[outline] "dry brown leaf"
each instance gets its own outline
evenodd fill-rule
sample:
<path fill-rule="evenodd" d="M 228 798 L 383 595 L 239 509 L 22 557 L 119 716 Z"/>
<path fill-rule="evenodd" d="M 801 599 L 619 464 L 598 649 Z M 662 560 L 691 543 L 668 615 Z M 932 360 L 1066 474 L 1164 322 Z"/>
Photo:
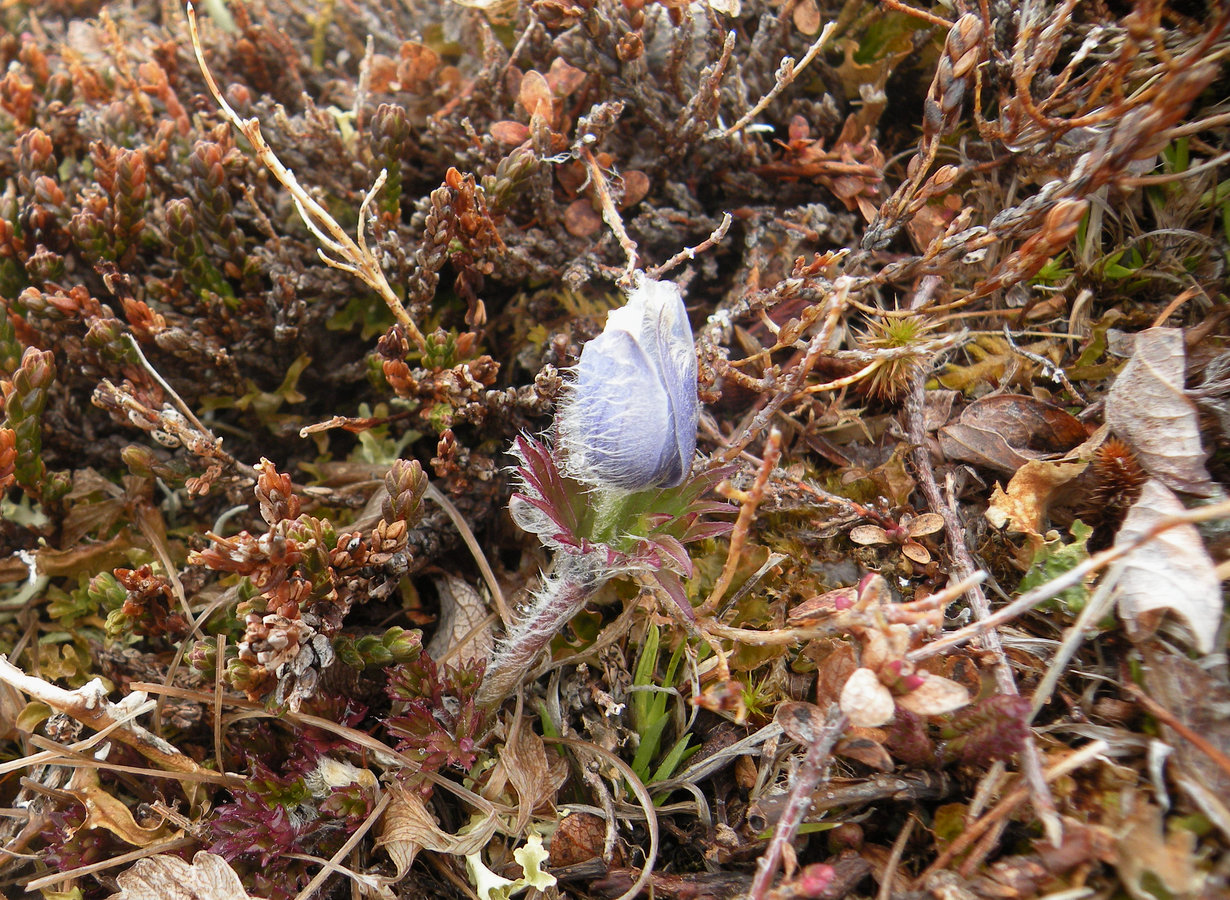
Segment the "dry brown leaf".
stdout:
<path fill-rule="evenodd" d="M 590 237 L 602 229 L 602 219 L 593 209 L 589 200 L 582 198 L 574 201 L 565 209 L 564 218 L 565 227 L 569 233 L 576 237 Z"/>
<path fill-rule="evenodd" d="M 205 851 L 196 852 L 191 864 L 171 855 L 159 855 L 139 860 L 130 868 L 118 876 L 117 883 L 121 890 L 109 896 L 108 900 L 260 900 L 247 894 L 237 874 L 222 857 Z"/>
<path fill-rule="evenodd" d="M 491 124 L 489 131 L 493 138 L 499 143 L 505 146 L 518 146 L 530 139 L 531 133 L 528 125 L 512 120 L 502 120 Z"/>
<path fill-rule="evenodd" d="M 997 483 L 985 514 L 987 520 L 996 529 L 1023 534 L 1029 538 L 1027 559 L 1032 559 L 1034 553 L 1041 548 L 1049 506 L 1065 487 L 1085 470 L 1088 462 L 1062 463 L 1035 460 L 1025 463 L 1013 476 L 1005 491 Z"/>
<path fill-rule="evenodd" d="M 834 754 L 857 761 L 880 772 L 891 772 L 896 766 L 891 757 L 880 741 L 864 737 L 851 737 L 839 741 L 834 748 Z"/>
<path fill-rule="evenodd" d="M 941 428 L 938 433 L 941 448 L 947 459 L 972 463 L 1005 473 L 1014 473 L 1028 461 L 1063 455 L 1083 443 L 1088 436 L 1086 427 L 1063 409 L 1027 396 L 1003 394 L 975 401 L 963 410 L 957 422 Z"/>
<path fill-rule="evenodd" d="M 1170 712 L 1176 722 L 1199 734 L 1215 749 L 1226 756 L 1230 756 L 1230 691 L 1226 678 L 1177 653 L 1145 647 L 1142 671 L 1142 687 L 1153 700 Z M 1183 788 L 1230 837 L 1230 815 L 1222 812 L 1230 801 L 1230 775 L 1208 753 L 1196 746 L 1163 719 L 1160 723 L 1161 737 L 1175 750 L 1167 759 L 1170 774 Z M 1190 789 L 1189 784 L 1198 784 L 1215 797 L 1221 798 L 1221 804 L 1209 804 L 1201 791 Z"/>
<path fill-rule="evenodd" d="M 788 737 L 803 746 L 809 746 L 820 739 L 824 732 L 825 717 L 823 711 L 816 705 L 804 702 L 787 701 L 778 705 L 773 718 Z"/>
<path fill-rule="evenodd" d="M 630 169 L 622 172 L 623 194 L 619 204 L 620 209 L 627 209 L 637 204 L 647 195 L 651 185 L 649 176 L 641 170 Z"/>
<path fill-rule="evenodd" d="M 552 800 L 567 777 L 567 767 L 557 755 L 553 754 L 549 757 L 543 741 L 526 722 L 522 721 L 513 736 L 501 751 L 499 764 L 504 770 L 518 798 L 515 832 L 521 832 L 528 823 L 533 810 Z"/>
<path fill-rule="evenodd" d="M 587 73 L 583 70 L 569 64 L 561 58 L 556 58 L 551 64 L 547 74 L 546 79 L 552 90 L 554 95 L 558 97 L 566 97 L 578 90 L 587 78 Z"/>
<path fill-rule="evenodd" d="M 821 12 L 815 0 L 802 0 L 795 7 L 793 13 L 793 21 L 796 28 L 801 32 L 809 36 L 813 36 L 819 33 L 822 22 Z"/>
<path fill-rule="evenodd" d="M 173 834 L 164 823 L 149 829 L 137 824 L 128 806 L 101 788 L 98 769 L 82 768 L 76 770 L 66 789 L 86 810 L 86 819 L 80 827 L 88 829 L 102 828 L 114 834 L 126 842 L 138 847 L 145 847 L 165 841 Z"/>
<path fill-rule="evenodd" d="M 1106 401 L 1106 420 L 1115 434 L 1133 447 L 1144 469 L 1172 490 L 1206 496 L 1214 492 L 1205 464 L 1206 454 L 1202 446 L 1195 403 L 1184 393 L 1185 349 L 1182 329 L 1152 328 L 1136 335 L 1134 353 L 1111 386 Z"/>
<path fill-rule="evenodd" d="M 925 536 L 941 530 L 944 526 L 944 521 L 942 516 L 936 513 L 925 513 L 901 522 L 911 537 Z"/>
<path fill-rule="evenodd" d="M 1194 524 L 1183 524 L 1168 530 L 1124 557 L 1125 568 L 1119 583 L 1118 609 L 1130 639 L 1142 641 L 1155 631 L 1165 611 L 1170 610 L 1183 620 L 1192 636 L 1194 645 L 1201 653 L 1211 653 L 1221 619 L 1223 604 L 1216 569 Z M 1133 505 L 1116 537 L 1116 545 L 1126 544 L 1148 531 L 1162 518 L 1184 512 L 1184 506 L 1160 480 L 1150 479 L 1145 485 L 1138 501 Z"/>
<path fill-rule="evenodd" d="M 536 71 L 530 70 L 523 76 L 519 90 L 518 101 L 530 116 L 539 115 L 548 121 L 552 119 L 553 92 L 546 78 Z"/>
<path fill-rule="evenodd" d="M 886 531 L 881 527 L 873 525 L 861 525 L 851 529 L 849 535 L 850 539 L 857 544 L 864 545 L 886 544 L 890 540 Z"/>
<path fill-rule="evenodd" d="M 953 711 L 969 704 L 970 700 L 969 690 L 955 681 L 934 674 L 920 673 L 926 676 L 919 687 L 896 698 L 897 704 L 903 708 L 918 715 L 939 715 Z"/>
<path fill-rule="evenodd" d="M 1173 827 L 1166 833 L 1162 812 L 1159 808 L 1138 798 L 1141 805 L 1130 818 L 1130 826 L 1118 841 L 1116 867 L 1123 885 L 1135 900 L 1155 900 L 1159 895 L 1155 889 L 1160 885 L 1170 897 L 1196 897 L 1201 877 L 1196 868 L 1195 833 L 1185 828 Z"/>
<path fill-rule="evenodd" d="M 835 641 L 829 650 L 825 651 L 823 643 L 815 641 L 815 650 L 804 650 L 805 654 L 817 664 L 816 704 L 824 709 L 831 703 L 839 699 L 842 691 L 849 678 L 858 667 L 855 648 L 846 640 Z"/>
<path fill-rule="evenodd" d="M 485 817 L 465 834 L 451 834 L 440 827 L 418 792 L 396 782 L 390 788 L 392 798 L 382 820 L 382 826 L 377 845 L 383 847 L 395 866 L 397 880 L 403 878 L 419 852 L 424 849 L 461 856 L 477 852 L 486 847 L 495 833 L 498 823 L 494 816 Z"/>

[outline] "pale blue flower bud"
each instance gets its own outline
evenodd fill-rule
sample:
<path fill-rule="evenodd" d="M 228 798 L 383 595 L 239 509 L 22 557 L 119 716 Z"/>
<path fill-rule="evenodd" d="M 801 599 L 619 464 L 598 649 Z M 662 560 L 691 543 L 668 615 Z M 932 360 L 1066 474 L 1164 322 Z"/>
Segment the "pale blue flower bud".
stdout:
<path fill-rule="evenodd" d="M 678 486 L 689 476 L 695 452 L 699 410 L 697 391 L 697 364 L 692 333 L 678 286 L 671 282 L 659 282 L 640 275 L 624 307 L 610 312 L 603 333 L 584 346 L 571 388 L 557 416 L 559 441 L 565 455 L 564 468 L 569 477 L 595 487 L 629 491 Z"/>

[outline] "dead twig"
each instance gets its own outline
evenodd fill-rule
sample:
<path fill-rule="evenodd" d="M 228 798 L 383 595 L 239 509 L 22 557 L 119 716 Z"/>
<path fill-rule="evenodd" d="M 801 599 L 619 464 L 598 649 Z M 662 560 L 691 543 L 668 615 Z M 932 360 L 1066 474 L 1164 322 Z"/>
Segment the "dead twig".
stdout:
<path fill-rule="evenodd" d="M 978 569 L 966 545 L 963 525 L 951 505 L 943 498 L 931 465 L 930 452 L 926 444 L 925 407 L 925 371 L 920 367 L 912 376 L 904 412 L 913 461 L 919 485 L 931 511 L 937 513 L 944 519 L 946 541 L 953 564 L 954 574 L 959 578 L 968 578 Z M 1052 843 L 1058 845 L 1062 837 L 1062 826 L 1052 797 L 1043 777 L 1040 754 L 1031 732 L 1027 737 L 1021 754 L 1023 770 L 1033 793 L 1033 803 Z M 982 643 L 995 659 L 994 673 L 997 686 L 1001 693 L 1016 696 L 1018 692 L 1011 668 L 997 633 L 989 629 Z M 990 605 L 981 586 L 973 586 L 968 593 L 969 602 L 976 618 L 982 620 L 990 617 Z"/>
<path fill-rule="evenodd" d="M 1190 524 L 1230 517 L 1230 500 L 1159 519 L 1153 526 L 1133 540 L 1098 553 L 1059 576 L 1023 594 L 985 619 L 944 635 L 908 653 L 907 661 L 916 662 L 939 655 L 979 637 L 989 630 L 1011 621 L 1066 589 L 1082 581 L 1088 576 L 1151 541 L 1167 530 L 1185 524 Z"/>
<path fill-rule="evenodd" d="M 835 702 L 829 706 L 821 732 L 813 738 L 793 780 L 789 798 L 778 822 L 768 848 L 758 861 L 757 869 L 749 895 L 750 900 L 764 900 L 769 890 L 787 846 L 792 842 L 805 815 L 811 804 L 812 793 L 824 778 L 830 761 L 832 748 L 848 726 L 848 719 Z"/>
<path fill-rule="evenodd" d="M 304 223 L 323 246 L 317 252 L 325 264 L 353 275 L 377 293 L 420 350 L 425 350 L 427 346 L 425 338 L 388 282 L 375 256 L 366 244 L 366 227 L 371 203 L 386 181 L 387 173 L 382 171 L 360 205 L 356 235 L 357 241 L 350 238 L 327 210 L 307 193 L 291 170 L 282 163 L 264 138 L 259 120 L 254 117 L 246 120 L 240 117 L 224 98 L 205 60 L 193 5 L 189 1 L 187 10 L 190 34 L 195 54 L 210 93 L 226 118 L 250 143 L 258 159 L 291 194 L 297 210 Z"/>
<path fill-rule="evenodd" d="M 772 419 L 786 402 L 799 393 L 808 375 L 826 348 L 837 324 L 845 310 L 849 296 L 856 282 L 848 276 L 841 276 L 833 283 L 833 289 L 828 301 L 829 308 L 818 331 L 810 338 L 806 352 L 801 360 L 791 372 L 784 385 L 769 399 L 739 435 L 731 438 L 727 443 L 727 448 L 718 456 L 722 463 L 729 462 L 739 455 L 756 436 L 764 430 Z"/>
<path fill-rule="evenodd" d="M 579 142 L 576 152 L 585 166 L 588 178 L 598 198 L 603 220 L 612 231 L 625 255 L 627 260 L 624 271 L 619 280 L 621 285 L 631 284 L 632 275 L 636 268 L 638 260 L 637 244 L 628 234 L 616 206 L 610 187 L 609 182 L 589 147 Z"/>
<path fill-rule="evenodd" d="M 892 846 L 889 857 L 884 867 L 883 874 L 880 879 L 880 884 L 877 894 L 877 900 L 890 900 L 894 894 L 893 883 L 907 843 L 917 822 L 912 814 L 907 819 Z"/>
<path fill-rule="evenodd" d="M 944 869 L 960 854 L 966 850 L 989 829 L 1015 811 L 1032 793 L 1032 787 L 1020 787 L 1008 794 L 987 814 L 968 826 L 927 868 L 915 881 L 916 888 L 922 886 L 931 875 Z M 1049 783 L 1082 767 L 1104 753 L 1109 746 L 1105 741 L 1097 740 L 1076 751 L 1044 772 L 1044 778 Z"/>
<path fill-rule="evenodd" d="M 650 269 L 647 273 L 651 279 L 659 280 L 668 272 L 687 260 L 694 260 L 696 256 L 714 246 L 724 238 L 733 220 L 731 213 L 723 213 L 722 221 L 709 237 L 694 247 L 686 248 L 673 256 L 661 265 Z"/>
<path fill-rule="evenodd" d="M 772 428 L 767 439 L 762 460 L 751 489 L 740 496 L 740 510 L 731 534 L 727 557 L 721 573 L 708 597 L 696 610 L 697 617 L 711 616 L 732 583 L 757 509 L 762 499 L 770 477 L 781 455 L 782 436 L 780 430 Z"/>
<path fill-rule="evenodd" d="M 131 720 L 131 709 L 144 704 L 146 696 L 136 689 L 117 704 L 109 701 L 101 681 L 96 678 L 77 690 L 70 691 L 28 674 L 5 658 L 0 657 L 0 680 L 18 690 L 81 723 L 99 730 L 112 726 L 115 739 L 131 747 L 151 762 L 169 771 L 197 775 L 203 774 L 213 779 L 218 774 L 204 769 L 169 743 Z"/>
<path fill-rule="evenodd" d="M 834 21 L 826 24 L 819 35 L 800 60 L 796 62 L 791 56 L 783 58 L 775 74 L 776 82 L 773 88 L 758 100 L 756 104 L 735 123 L 724 131 L 712 133 L 712 138 L 727 138 L 737 133 L 749 125 L 777 96 L 781 94 L 815 58 L 827 42 L 836 28 L 838 22 Z"/>

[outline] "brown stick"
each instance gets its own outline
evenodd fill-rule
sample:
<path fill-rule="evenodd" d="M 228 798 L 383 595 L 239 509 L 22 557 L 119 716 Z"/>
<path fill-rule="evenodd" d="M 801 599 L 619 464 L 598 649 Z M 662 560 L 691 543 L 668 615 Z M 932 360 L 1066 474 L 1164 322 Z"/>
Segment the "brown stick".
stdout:
<path fill-rule="evenodd" d="M 978 571 L 965 542 L 964 527 L 953 508 L 944 500 L 934 474 L 927 445 L 924 411 L 926 372 L 921 368 L 913 375 L 905 406 L 907 433 L 912 448 L 911 453 L 919 484 L 930 509 L 944 518 L 946 540 L 956 577 L 964 579 Z M 1033 804 L 1052 844 L 1058 845 L 1062 838 L 1062 827 L 1051 793 L 1043 775 L 1041 756 L 1031 733 L 1027 737 L 1021 753 L 1023 771 L 1031 789 Z M 984 633 L 982 643 L 996 660 L 994 674 L 997 686 L 1002 693 L 1015 696 L 1018 692 L 1013 674 L 997 632 L 992 629 Z M 982 620 L 990 616 L 990 605 L 980 585 L 973 585 L 968 592 L 969 603 L 977 619 Z"/>
<path fill-rule="evenodd" d="M 750 900 L 764 900 L 775 876 L 785 848 L 796 836 L 798 828 L 810 806 L 813 792 L 825 776 L 833 747 L 848 726 L 848 720 L 835 702 L 830 706 L 821 733 L 812 741 L 793 781 L 792 789 L 767 850 L 758 861 L 757 869 L 750 892 Z"/>

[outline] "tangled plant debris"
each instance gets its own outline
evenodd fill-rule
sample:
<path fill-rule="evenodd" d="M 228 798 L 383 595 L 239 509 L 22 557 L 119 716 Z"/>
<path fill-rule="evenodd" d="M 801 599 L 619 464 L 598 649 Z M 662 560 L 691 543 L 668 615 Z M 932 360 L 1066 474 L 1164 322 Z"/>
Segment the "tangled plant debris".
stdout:
<path fill-rule="evenodd" d="M 1218 2 L 908 4 L 897 0 L 465 0 L 406 4 L 118 0 L 11 1 L 0 12 L 0 893 L 85 898 L 509 897 L 822 898 L 1223 897 L 1230 889 L 1230 682 L 1223 583 L 1230 555 L 1229 73 L 1230 11 Z"/>

